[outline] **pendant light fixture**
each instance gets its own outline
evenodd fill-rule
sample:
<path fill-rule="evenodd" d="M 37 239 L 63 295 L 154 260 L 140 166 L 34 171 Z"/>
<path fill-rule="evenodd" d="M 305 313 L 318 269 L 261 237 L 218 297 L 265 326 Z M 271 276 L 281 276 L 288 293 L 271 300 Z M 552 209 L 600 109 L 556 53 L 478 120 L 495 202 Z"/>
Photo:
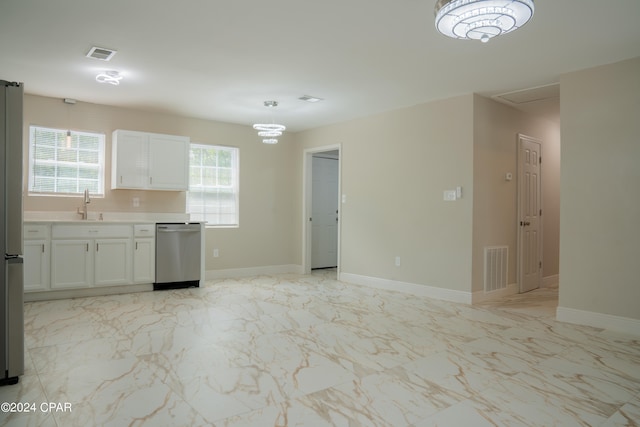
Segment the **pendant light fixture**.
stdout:
<path fill-rule="evenodd" d="M 66 134 L 65 141 L 65 145 L 67 149 L 71 148 L 72 142 L 72 136 L 70 128 L 69 130 L 70 120 L 70 112 L 71 106 L 76 104 L 76 100 L 74 99 L 68 98 L 64 98 L 63 101 L 67 106 L 67 122 L 68 128 Z"/>
<path fill-rule="evenodd" d="M 438 31 L 446 36 L 458 39 L 464 39 L 479 40 L 486 43 L 492 38 L 516 30 L 528 22 L 534 14 L 534 0 L 438 0 L 435 6 L 435 25 Z"/>
<path fill-rule="evenodd" d="M 281 136 L 283 131 L 287 128 L 283 125 L 273 123 L 273 118 L 271 124 L 254 124 L 253 128 L 258 131 L 258 136 L 263 137 L 262 142 L 266 144 L 274 144 L 278 143 L 277 137 Z M 277 101 L 264 101 L 264 106 L 270 109 L 277 107 L 278 103 Z"/>

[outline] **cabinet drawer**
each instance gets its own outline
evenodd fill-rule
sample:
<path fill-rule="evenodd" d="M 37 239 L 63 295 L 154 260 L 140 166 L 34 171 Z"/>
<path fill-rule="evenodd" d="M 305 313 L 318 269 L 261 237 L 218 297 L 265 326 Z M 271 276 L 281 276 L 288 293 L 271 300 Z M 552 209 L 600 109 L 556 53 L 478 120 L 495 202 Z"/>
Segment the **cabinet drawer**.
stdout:
<path fill-rule="evenodd" d="M 134 236 L 137 237 L 155 237 L 155 224 L 137 224 L 139 225 L 134 225 Z"/>
<path fill-rule="evenodd" d="M 46 239 L 48 236 L 48 225 L 24 225 L 24 233 L 23 235 L 25 240 L 36 239 Z"/>
<path fill-rule="evenodd" d="M 52 237 L 55 239 L 93 238 L 127 238 L 132 236 L 132 229 L 131 225 L 83 225 L 54 225 L 52 231 Z"/>

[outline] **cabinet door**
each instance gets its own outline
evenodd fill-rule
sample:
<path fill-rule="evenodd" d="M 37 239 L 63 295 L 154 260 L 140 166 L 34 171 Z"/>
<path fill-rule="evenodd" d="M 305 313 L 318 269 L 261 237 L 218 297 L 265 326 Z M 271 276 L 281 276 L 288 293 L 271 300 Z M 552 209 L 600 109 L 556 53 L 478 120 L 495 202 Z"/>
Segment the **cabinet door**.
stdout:
<path fill-rule="evenodd" d="M 142 132 L 122 131 L 118 130 L 113 132 L 112 143 L 112 189 L 121 188 L 139 189 L 148 187 L 148 135 Z"/>
<path fill-rule="evenodd" d="M 130 249 L 131 239 L 99 239 L 94 242 L 95 248 L 95 256 L 94 261 L 95 267 L 95 286 L 101 286 L 131 284 L 131 270 L 130 266 L 131 254 Z"/>
<path fill-rule="evenodd" d="M 49 289 L 49 244 L 47 240 L 24 240 L 24 292 L 36 291 L 40 291 Z"/>
<path fill-rule="evenodd" d="M 51 263 L 52 263 L 51 274 L 51 288 L 55 289 L 74 288 L 78 288 L 91 286 L 92 270 L 92 259 L 90 249 L 92 240 L 52 240 Z"/>
<path fill-rule="evenodd" d="M 136 239 L 134 245 L 134 268 L 133 279 L 134 283 L 153 283 L 155 280 L 155 239 L 145 238 L 140 239 Z"/>
<path fill-rule="evenodd" d="M 152 134 L 149 138 L 149 184 L 152 189 L 163 190 L 177 190 L 184 191 L 188 190 L 189 145 L 189 138 L 166 135 L 160 135 Z"/>

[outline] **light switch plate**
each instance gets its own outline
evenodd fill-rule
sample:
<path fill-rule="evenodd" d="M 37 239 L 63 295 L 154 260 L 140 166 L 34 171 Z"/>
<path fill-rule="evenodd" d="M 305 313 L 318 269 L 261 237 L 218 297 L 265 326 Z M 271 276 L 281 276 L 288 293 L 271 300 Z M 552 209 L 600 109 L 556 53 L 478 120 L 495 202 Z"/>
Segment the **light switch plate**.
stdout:
<path fill-rule="evenodd" d="M 444 195 L 443 197 L 445 201 L 455 201 L 456 199 L 456 191 L 454 190 L 446 190 L 444 191 Z"/>

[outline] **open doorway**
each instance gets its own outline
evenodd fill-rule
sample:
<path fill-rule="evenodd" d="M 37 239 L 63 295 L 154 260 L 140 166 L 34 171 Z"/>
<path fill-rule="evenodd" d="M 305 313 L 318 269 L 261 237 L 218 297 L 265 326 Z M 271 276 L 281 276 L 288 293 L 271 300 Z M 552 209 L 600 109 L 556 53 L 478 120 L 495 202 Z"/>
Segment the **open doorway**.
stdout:
<path fill-rule="evenodd" d="M 339 275 L 340 251 L 340 211 L 339 207 L 340 195 L 340 173 L 341 169 L 340 154 L 340 145 L 334 145 L 305 150 L 304 154 L 303 213 L 303 271 L 308 275 L 312 270 L 327 269 L 334 269 Z"/>

